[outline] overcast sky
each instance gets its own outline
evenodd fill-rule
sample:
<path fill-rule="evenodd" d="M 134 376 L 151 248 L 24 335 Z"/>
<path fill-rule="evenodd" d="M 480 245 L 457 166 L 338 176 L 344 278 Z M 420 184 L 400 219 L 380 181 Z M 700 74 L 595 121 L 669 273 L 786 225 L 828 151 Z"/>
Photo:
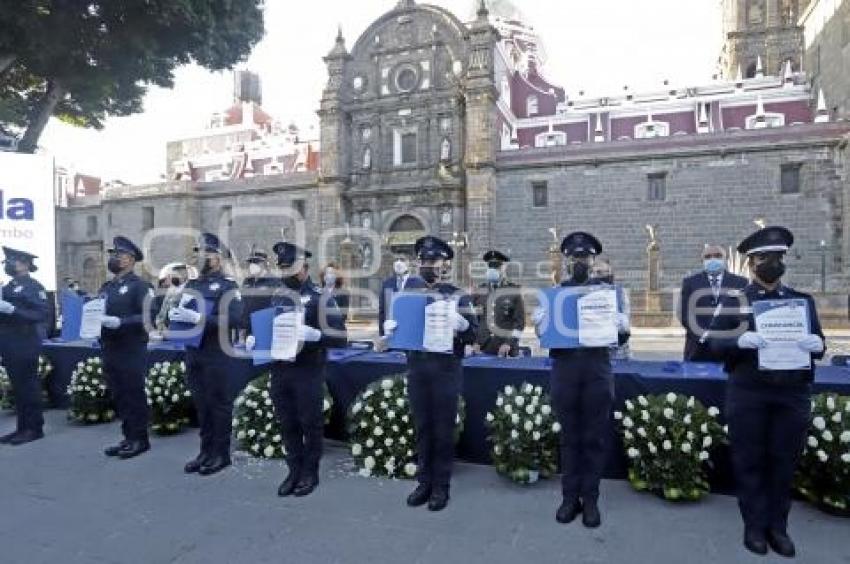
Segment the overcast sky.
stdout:
<path fill-rule="evenodd" d="M 514 0 L 542 38 L 549 56 L 544 72 L 549 80 L 566 88 L 569 95 L 584 89 L 588 94 L 620 94 L 624 85 L 637 90 L 657 89 L 666 78 L 676 85 L 701 85 L 711 80 L 722 41 L 720 0 Z M 102 131 L 77 129 L 52 120 L 40 142 L 56 158 L 57 164 L 74 166 L 81 172 L 134 183 L 156 182 L 165 168 L 165 141 L 200 131 L 209 115 L 228 107 L 232 99 L 232 79 L 230 73 L 211 73 L 197 67 L 179 68 L 174 90 L 151 89 L 145 100 L 145 112 L 134 116 L 109 119 Z M 264 108 L 286 124 L 294 120 L 306 135 L 317 135 L 317 110 L 326 75 L 322 58 L 331 48 L 340 23 L 349 49 L 369 24 L 394 6 L 398 0 L 311 0 L 305 3 L 288 0 L 266 0 L 266 35 L 243 66 L 262 75 Z M 451 10 L 466 22 L 478 0 L 434 0 L 430 2 Z"/>

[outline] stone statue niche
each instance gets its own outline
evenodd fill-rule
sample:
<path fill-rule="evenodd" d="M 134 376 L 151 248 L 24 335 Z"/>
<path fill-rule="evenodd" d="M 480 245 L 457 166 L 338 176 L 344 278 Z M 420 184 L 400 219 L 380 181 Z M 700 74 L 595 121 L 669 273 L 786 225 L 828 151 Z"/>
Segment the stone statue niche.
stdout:
<path fill-rule="evenodd" d="M 661 261 L 660 246 L 658 236 L 658 225 L 654 224 L 646 225 L 646 229 L 649 237 L 649 241 L 646 249 L 647 255 L 647 280 L 646 301 L 647 311 L 660 311 L 661 307 L 660 285 L 661 265 Z"/>

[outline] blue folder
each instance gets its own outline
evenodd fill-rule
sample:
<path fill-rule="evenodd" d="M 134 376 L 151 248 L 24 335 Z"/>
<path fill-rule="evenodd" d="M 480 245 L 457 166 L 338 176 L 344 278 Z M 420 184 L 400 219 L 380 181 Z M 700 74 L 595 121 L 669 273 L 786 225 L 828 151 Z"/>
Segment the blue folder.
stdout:
<path fill-rule="evenodd" d="M 421 293 L 408 293 L 403 292 L 395 294 L 391 308 L 391 318 L 397 322 L 398 326 L 389 339 L 388 345 L 389 349 L 423 351 L 425 316 L 425 310 L 429 300 L 429 296 Z"/>
<path fill-rule="evenodd" d="M 85 302 L 84 298 L 74 293 L 65 290 L 61 291 L 60 304 L 62 319 L 62 324 L 60 336 L 62 341 L 70 342 L 80 340 L 80 333 L 82 318 L 82 312 Z"/>
<path fill-rule="evenodd" d="M 200 325 L 182 322 L 170 322 L 165 337 L 168 341 L 191 348 L 199 348 L 203 339 L 205 318 Z M 204 300 L 204 318 L 208 317 L 213 310 L 214 305 L 212 300 Z M 196 298 L 188 302 L 184 308 L 198 312 L 198 306 Z"/>
<path fill-rule="evenodd" d="M 252 351 L 253 365 L 257 366 L 265 365 L 275 361 L 271 356 L 271 351 L 274 317 L 283 310 L 279 308 L 273 307 L 253 312 L 250 317 L 251 327 L 255 342 L 254 350 Z"/>
<path fill-rule="evenodd" d="M 576 286 L 574 287 L 556 287 L 543 290 L 544 300 L 541 305 L 545 310 L 544 320 L 541 325 L 544 329 L 540 336 L 540 346 L 547 349 L 567 349 L 580 348 L 578 326 L 578 299 L 594 290 L 599 289 L 599 286 Z M 615 286 L 618 296 L 618 310 L 622 311 L 624 301 L 621 287 Z M 553 310 L 557 305 L 558 311 Z"/>

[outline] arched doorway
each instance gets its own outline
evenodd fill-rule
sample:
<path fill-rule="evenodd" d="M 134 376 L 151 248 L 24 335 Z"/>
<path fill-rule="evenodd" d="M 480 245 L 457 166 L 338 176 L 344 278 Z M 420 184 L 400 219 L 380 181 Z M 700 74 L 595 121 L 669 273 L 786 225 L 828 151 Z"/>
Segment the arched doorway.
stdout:
<path fill-rule="evenodd" d="M 394 220 L 390 226 L 387 235 L 387 247 L 391 253 L 405 252 L 412 255 L 413 251 L 413 247 L 417 239 L 427 234 L 425 227 L 419 219 L 411 215 L 402 215 Z"/>

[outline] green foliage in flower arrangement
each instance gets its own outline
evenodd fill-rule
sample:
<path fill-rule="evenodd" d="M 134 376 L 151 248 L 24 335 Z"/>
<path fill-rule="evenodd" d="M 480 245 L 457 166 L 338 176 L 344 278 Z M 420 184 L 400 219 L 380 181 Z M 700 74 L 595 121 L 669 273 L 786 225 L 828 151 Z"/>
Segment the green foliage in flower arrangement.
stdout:
<path fill-rule="evenodd" d="M 548 396 L 544 394 L 541 387 L 535 387 L 528 383 L 524 383 L 518 388 L 507 386 L 498 394 L 494 411 L 486 413 L 486 424 L 490 432 L 488 440 L 492 445 L 491 454 L 497 473 L 521 484 L 529 484 L 551 477 L 557 470 L 558 434 L 561 430 L 560 425 L 555 419 Z"/>
<path fill-rule="evenodd" d="M 145 390 L 147 397 L 147 402 L 151 412 L 151 428 L 154 433 L 161 435 L 172 435 L 180 432 L 183 426 L 189 423 L 192 409 L 191 394 L 186 381 L 186 367 L 184 362 L 169 362 L 154 363 L 150 369 L 145 382 Z"/>
<path fill-rule="evenodd" d="M 92 424 L 105 423 L 114 420 L 116 415 L 113 400 L 103 372 L 101 357 L 91 357 L 83 361 L 79 362 L 72 375 L 68 391 L 71 398 L 71 405 L 68 418 L 84 424 Z"/>
<path fill-rule="evenodd" d="M 670 501 L 697 501 L 709 492 L 709 485 L 705 473 L 705 467 L 711 464 L 710 453 L 712 449 L 726 440 L 726 430 L 716 421 L 720 411 L 715 407 L 706 408 L 694 398 L 672 393 L 661 396 L 640 396 L 634 401 L 628 399 L 625 403 L 625 412 L 615 412 L 615 417 L 619 422 L 629 463 L 628 478 L 633 487 L 639 491 L 650 491 Z"/>
<path fill-rule="evenodd" d="M 0 409 L 7 410 L 15 410 L 15 403 L 14 392 L 12 386 L 11 381 L 5 368 L 0 364 Z M 47 357 L 40 354 L 38 364 L 38 370 L 37 375 L 41 383 L 44 404 L 47 405 L 48 399 L 48 393 L 47 388 L 50 376 L 53 370 L 53 366 Z"/>
<path fill-rule="evenodd" d="M 850 516 L 850 397 L 825 392 L 812 398 L 812 419 L 804 451 L 799 465 L 795 483 L 796 489 L 809 501 L 827 512 L 837 515 Z"/>

